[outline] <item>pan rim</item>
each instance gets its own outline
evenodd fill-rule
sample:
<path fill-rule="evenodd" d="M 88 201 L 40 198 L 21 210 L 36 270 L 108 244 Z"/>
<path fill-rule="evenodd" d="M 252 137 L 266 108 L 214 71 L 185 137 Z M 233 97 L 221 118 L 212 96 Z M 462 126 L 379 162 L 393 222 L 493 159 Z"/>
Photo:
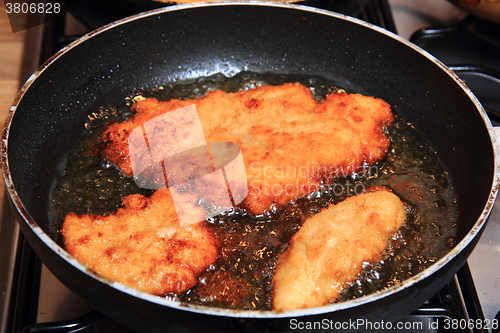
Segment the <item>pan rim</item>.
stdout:
<path fill-rule="evenodd" d="M 294 4 L 252 0 L 243 2 L 222 2 L 183 4 L 157 9 L 136 15 L 114 22 L 87 34 L 62 49 L 49 59 L 31 75 L 21 89 L 9 111 L 3 130 L 1 145 L 2 167 L 3 175 L 10 198 L 23 219 L 37 236 L 42 241 L 68 263 L 80 271 L 119 291 L 140 299 L 179 310 L 226 317 L 268 319 L 298 317 L 321 314 L 338 311 L 370 303 L 376 299 L 381 299 L 411 286 L 427 278 L 445 265 L 467 247 L 484 228 L 496 198 L 500 179 L 500 148 L 491 123 L 484 109 L 472 92 L 461 79 L 440 61 L 424 50 L 395 34 L 377 26 L 352 17 L 320 9 Z M 61 56 L 88 39 L 132 21 L 173 11 L 186 10 L 194 7 L 235 6 L 260 6 L 291 9 L 318 13 L 354 23 L 376 31 L 396 40 L 424 56 L 446 73 L 459 85 L 476 107 L 480 114 L 490 136 L 494 155 L 494 171 L 490 193 L 480 216 L 464 238 L 449 252 L 425 270 L 399 284 L 363 297 L 338 303 L 329 304 L 321 307 L 281 312 L 256 310 L 234 310 L 195 305 L 187 305 L 177 301 L 145 293 L 100 276 L 90 270 L 70 255 L 47 235 L 34 221 L 18 196 L 10 172 L 10 167 L 8 159 L 8 146 L 10 127 L 18 106 L 27 90 L 42 73 Z"/>

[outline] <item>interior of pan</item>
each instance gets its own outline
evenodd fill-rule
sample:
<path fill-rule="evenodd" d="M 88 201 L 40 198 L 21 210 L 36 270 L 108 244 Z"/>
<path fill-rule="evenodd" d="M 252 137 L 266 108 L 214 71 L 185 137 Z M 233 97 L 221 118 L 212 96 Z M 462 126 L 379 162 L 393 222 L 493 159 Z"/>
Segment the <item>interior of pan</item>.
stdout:
<path fill-rule="evenodd" d="M 76 143 L 81 128 L 89 115 L 104 106 L 117 105 L 133 92 L 218 73 L 230 76 L 242 71 L 265 73 L 318 75 L 334 81 L 345 90 L 385 99 L 401 117 L 432 143 L 443 164 L 455 182 L 459 211 L 457 239 L 462 239 L 477 221 L 489 199 L 494 173 L 494 154 L 487 126 L 474 100 L 439 64 L 400 40 L 349 19 L 310 8 L 246 3 L 242 4 L 176 6 L 141 15 L 96 31 L 65 50 L 44 67 L 22 96 L 11 121 L 8 136 L 8 164 L 15 189 L 27 212 L 42 229 L 49 233 L 48 197 L 58 169 L 64 166 L 63 155 Z"/>

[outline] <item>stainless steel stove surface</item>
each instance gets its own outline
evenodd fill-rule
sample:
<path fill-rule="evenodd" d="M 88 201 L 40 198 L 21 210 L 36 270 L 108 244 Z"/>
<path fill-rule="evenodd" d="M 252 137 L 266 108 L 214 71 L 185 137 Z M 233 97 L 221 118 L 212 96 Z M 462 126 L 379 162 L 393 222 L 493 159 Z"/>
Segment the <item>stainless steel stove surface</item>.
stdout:
<path fill-rule="evenodd" d="M 459 287 L 471 282 L 466 266 L 443 290 L 443 295 L 435 295 L 441 301 L 439 306 L 444 308 L 442 313 L 433 305 L 436 300 L 432 299 L 420 309 L 404 319 L 426 322 L 435 321 L 437 317 L 448 315 L 448 307 L 456 309 L 464 319 L 477 318 L 493 320 L 500 308 L 500 231 L 500 203 L 494 207 L 486 229 L 479 243 L 468 261 L 473 281 L 471 289 L 461 291 Z M 2 332 L 20 332 L 27 323 L 36 323 L 70 320 L 84 314 L 91 309 L 84 300 L 69 290 L 54 277 L 37 258 L 29 255 L 25 265 L 30 267 L 20 282 L 2 280 L 7 272 L 0 272 L 0 290 L 5 290 L 4 295 L 0 295 L 0 300 L 7 300 L 3 305 L 3 314 L 1 326 Z M 456 24 L 467 18 L 469 14 L 444 0 L 394 0 L 382 1 L 375 0 L 367 2 L 385 6 L 390 5 L 395 26 L 390 25 L 391 21 L 383 27 L 394 30 L 403 37 L 409 39 L 422 28 L 435 27 L 444 27 Z M 483 74 L 464 74 L 463 78 L 467 83 L 485 79 L 484 83 L 479 84 L 478 96 L 485 106 L 494 110 L 500 110 L 500 81 Z M 13 215 L 4 209 L 0 227 L 0 249 L 8 248 L 9 251 L 17 247 L 17 252 L 22 252 L 22 235 L 17 235 L 17 227 L 6 227 L 8 223 L 12 223 Z M 421 46 L 450 66 L 473 63 L 474 59 L 468 58 L 463 60 L 455 53 L 448 57 L 443 49 L 433 49 L 433 45 L 441 45 L 445 43 L 432 41 L 423 41 Z M 105 319 L 83 330 L 86 332 L 128 332 L 131 331 Z M 65 23 L 66 35 L 79 34 L 87 29 L 70 17 Z M 72 332 L 87 326 L 88 323 L 75 326 L 68 322 L 65 327 L 55 327 L 61 332 Z M 494 56 L 489 59 L 488 67 L 500 71 L 500 62 Z M 27 284 L 17 297 L 11 297 L 17 284 Z M 485 330 L 433 330 L 437 332 L 465 332 L 476 331 L 485 332 Z M 102 317 L 92 312 L 87 319 L 91 322 Z M 12 306 L 13 298 L 24 303 L 31 301 L 34 305 L 19 304 Z M 32 330 L 26 328 L 24 332 L 43 331 L 43 327 L 38 326 Z M 500 49 L 494 44 L 492 53 L 500 56 Z M 457 288 L 456 295 L 448 295 L 449 289 Z M 6 233 L 13 234 L 15 239 L 4 239 Z M 15 265 L 12 261 L 4 265 L 10 269 Z M 475 297 L 474 284 L 477 291 L 478 301 Z M 31 277 L 40 273 L 40 279 Z M 6 312 L 15 319 L 5 317 Z M 481 57 L 481 66 L 486 65 Z M 25 311 L 30 313 L 11 313 Z M 481 91 L 486 87 L 486 92 Z"/>

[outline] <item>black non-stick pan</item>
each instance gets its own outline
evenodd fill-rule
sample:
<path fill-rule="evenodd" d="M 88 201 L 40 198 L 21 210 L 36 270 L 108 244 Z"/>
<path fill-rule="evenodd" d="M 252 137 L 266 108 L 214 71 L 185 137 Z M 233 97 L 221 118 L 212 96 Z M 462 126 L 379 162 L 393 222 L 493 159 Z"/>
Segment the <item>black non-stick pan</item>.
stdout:
<path fill-rule="evenodd" d="M 481 105 L 463 83 L 439 61 L 408 42 L 381 29 L 348 17 L 308 7 L 250 2 L 246 3 L 202 4 L 169 7 L 141 14 L 98 29 L 63 49 L 33 74 L 23 87 L 12 108 L 2 137 L 2 162 L 4 178 L 23 233 L 47 267 L 65 284 L 105 315 L 136 330 L 147 332 L 171 332 L 282 331 L 290 330 L 290 319 L 345 322 L 349 320 L 394 321 L 415 309 L 441 288 L 465 262 L 480 237 L 495 199 L 498 185 L 498 154 L 492 128 Z M 319 76 L 332 81 L 345 90 L 383 98 L 392 106 L 393 110 L 432 144 L 444 167 L 454 181 L 458 211 L 455 247 L 432 265 L 404 282 L 367 296 L 318 308 L 278 313 L 271 311 L 240 311 L 181 304 L 175 301 L 142 293 L 101 277 L 86 268 L 69 255 L 49 236 L 48 197 L 63 155 L 78 139 L 77 135 L 89 115 L 104 105 L 118 105 L 133 92 L 218 73 L 230 76 L 242 71 Z"/>

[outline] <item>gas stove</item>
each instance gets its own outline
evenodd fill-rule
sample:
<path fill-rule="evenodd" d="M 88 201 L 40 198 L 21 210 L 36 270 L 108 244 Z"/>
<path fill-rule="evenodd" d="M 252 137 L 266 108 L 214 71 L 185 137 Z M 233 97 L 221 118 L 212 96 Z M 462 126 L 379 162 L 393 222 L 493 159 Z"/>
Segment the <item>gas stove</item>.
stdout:
<path fill-rule="evenodd" d="M 321 1 L 328 9 L 350 15 L 380 26 L 414 42 L 455 70 L 474 92 L 488 111 L 494 124 L 500 124 L 500 81 L 498 73 L 500 69 L 500 30 L 498 26 L 473 17 L 446 1 L 430 0 L 411 1 L 407 0 L 355 0 L 349 1 Z M 1 332 L 46 332 L 50 331 L 67 332 L 133 332 L 104 317 L 90 307 L 84 300 L 69 290 L 50 273 L 33 252 L 18 229 L 8 203 L 4 200 L 0 226 L 0 250 L 5 256 L 0 259 L 0 267 L 7 267 L 6 271 L 0 272 Z M 432 324 L 450 320 L 463 323 L 473 320 L 492 323 L 500 308 L 500 203 L 493 210 L 486 229 L 479 243 L 466 264 L 444 288 L 415 311 L 402 319 L 400 323 L 414 323 L 403 327 L 413 327 L 397 332 L 489 332 L 483 328 L 458 327 L 438 328 Z M 95 1 L 89 0 L 87 7 L 72 6 L 71 13 L 60 17 L 37 30 L 33 37 L 39 46 L 39 52 L 33 55 L 31 73 L 42 62 L 58 50 L 88 31 L 127 15 L 113 11 L 107 15 L 101 11 L 98 16 L 93 15 Z"/>

